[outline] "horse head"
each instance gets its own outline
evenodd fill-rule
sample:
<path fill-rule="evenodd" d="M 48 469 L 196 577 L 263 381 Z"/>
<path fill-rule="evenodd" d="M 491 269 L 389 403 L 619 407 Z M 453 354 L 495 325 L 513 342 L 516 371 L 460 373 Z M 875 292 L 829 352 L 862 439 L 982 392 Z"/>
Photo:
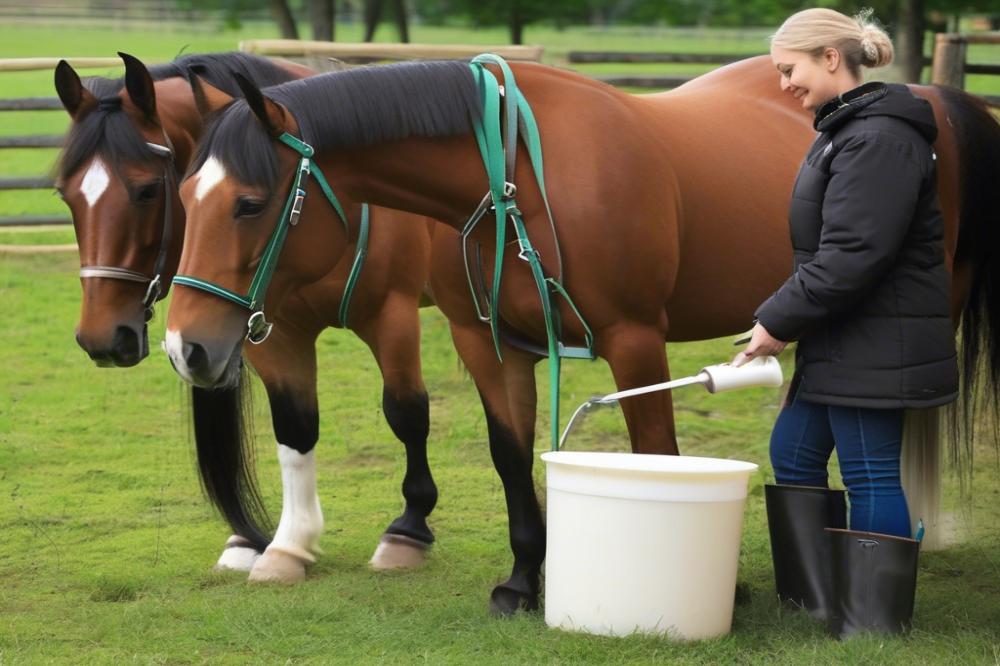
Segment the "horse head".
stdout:
<path fill-rule="evenodd" d="M 90 79 L 85 85 L 67 61 L 60 61 L 55 71 L 55 84 L 59 97 L 73 121 L 58 166 L 57 190 L 70 208 L 80 252 L 83 301 L 75 339 L 99 366 L 133 366 L 148 354 L 147 324 L 154 302 L 164 296 L 178 260 L 184 218 L 177 195 L 176 154 L 159 116 L 152 76 L 140 60 L 120 52 L 126 68 L 124 80 Z"/>

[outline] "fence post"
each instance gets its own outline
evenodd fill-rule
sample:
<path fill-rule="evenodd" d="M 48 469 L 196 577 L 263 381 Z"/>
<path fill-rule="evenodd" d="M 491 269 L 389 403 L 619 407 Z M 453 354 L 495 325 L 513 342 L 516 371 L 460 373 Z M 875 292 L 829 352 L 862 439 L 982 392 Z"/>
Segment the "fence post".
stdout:
<path fill-rule="evenodd" d="M 932 84 L 946 85 L 961 89 L 964 89 L 967 40 L 965 36 L 957 33 L 943 33 L 936 35 L 932 69 Z"/>

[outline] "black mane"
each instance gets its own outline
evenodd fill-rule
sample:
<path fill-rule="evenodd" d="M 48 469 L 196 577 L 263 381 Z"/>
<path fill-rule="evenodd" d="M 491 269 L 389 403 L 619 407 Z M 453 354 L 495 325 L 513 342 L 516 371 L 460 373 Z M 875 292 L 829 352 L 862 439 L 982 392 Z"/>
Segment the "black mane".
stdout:
<path fill-rule="evenodd" d="M 68 133 L 56 170 L 58 177 L 65 178 L 76 170 L 93 155 L 98 153 L 110 166 L 147 161 L 155 158 L 156 154 L 152 152 L 125 113 L 108 105 L 91 112 Z M 180 77 L 187 78 L 190 67 L 212 85 L 235 97 L 243 96 L 230 73 L 235 70 L 260 86 L 271 86 L 291 79 L 292 75 L 265 58 L 239 52 L 213 54 L 199 54 L 184 56 L 172 62 L 150 67 L 149 71 L 154 81 Z M 124 87 L 124 78 L 113 79 L 98 77 L 84 79 L 84 86 L 98 99 L 117 96 Z"/>
<path fill-rule="evenodd" d="M 482 117 L 482 104 L 468 63 L 464 61 L 439 61 L 435 62 L 412 62 L 356 68 L 288 82 L 262 91 L 264 95 L 282 104 L 294 117 L 299 127 L 300 138 L 319 152 L 330 148 L 367 145 L 411 137 L 445 137 L 471 132 L 473 120 Z M 243 183 L 273 190 L 277 177 L 277 155 L 274 142 L 242 98 L 217 115 L 204 137 L 188 173 L 195 173 L 210 156 L 214 156 Z"/>

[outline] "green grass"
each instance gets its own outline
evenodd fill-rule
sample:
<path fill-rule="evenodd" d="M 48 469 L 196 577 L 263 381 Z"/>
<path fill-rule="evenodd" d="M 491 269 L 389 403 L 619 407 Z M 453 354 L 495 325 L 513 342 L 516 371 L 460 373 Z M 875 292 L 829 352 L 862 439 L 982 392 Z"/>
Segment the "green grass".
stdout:
<path fill-rule="evenodd" d="M 0 570 L 0 663 L 350 663 L 685 663 L 994 663 L 1000 654 L 1000 497 L 994 456 L 981 450 L 971 506 L 957 510 L 955 484 L 947 485 L 946 506 L 956 513 L 962 541 L 945 551 L 922 554 L 914 632 L 909 637 L 835 642 L 810 620 L 781 609 L 774 600 L 761 486 L 770 476 L 766 453 L 769 430 L 778 406 L 779 390 L 757 389 L 712 396 L 695 387 L 675 392 L 678 431 L 684 453 L 741 458 L 762 464 L 752 479 L 738 576 L 750 595 L 736 610 L 732 635 L 713 641 L 679 645 L 648 636 L 614 640 L 547 629 L 538 613 L 501 621 L 486 613 L 488 593 L 510 567 L 502 489 L 490 463 L 483 416 L 472 384 L 459 368 L 442 317 L 434 310 L 422 311 L 425 378 L 432 398 L 431 464 L 442 495 L 430 522 L 439 540 L 422 570 L 378 575 L 365 566 L 383 528 L 398 513 L 404 459 L 380 412 L 380 384 L 374 362 L 364 346 L 352 335 L 330 330 L 319 341 L 321 438 L 318 448 L 319 488 L 326 519 L 325 551 L 303 584 L 290 589 L 248 586 L 241 575 L 210 573 L 228 531 L 200 496 L 188 433 L 185 389 L 157 348 L 163 335 L 163 303 L 151 331 L 152 357 L 133 370 L 97 370 L 72 341 L 79 300 L 75 255 L 6 256 L 0 264 L 0 307 L 9 319 L 0 331 Z M 279 512 L 280 484 L 265 399 L 255 386 L 259 475 L 268 506 Z M 614 389 L 604 363 L 573 362 L 566 365 L 563 392 L 564 415 L 587 397 Z M 624 450 L 626 443 L 619 411 L 599 412 L 570 438 L 573 449 Z M 671 368 L 678 377 L 728 357 L 734 350 L 726 339 L 671 346 Z M 546 449 L 548 417 L 539 414 L 538 453 Z M 547 391 L 544 367 L 539 367 L 539 392 Z M 541 462 L 535 476 L 542 487 Z"/>

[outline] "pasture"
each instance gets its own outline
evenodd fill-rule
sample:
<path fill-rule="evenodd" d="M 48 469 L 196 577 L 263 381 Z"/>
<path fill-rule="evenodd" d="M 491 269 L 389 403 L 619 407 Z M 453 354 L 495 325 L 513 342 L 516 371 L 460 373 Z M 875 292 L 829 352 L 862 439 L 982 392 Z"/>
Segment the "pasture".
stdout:
<path fill-rule="evenodd" d="M 957 481 L 949 475 L 944 503 L 954 541 L 945 551 L 922 553 L 913 633 L 905 638 L 834 641 L 814 622 L 779 607 L 774 596 L 762 486 L 773 478 L 767 464 L 767 437 L 780 402 L 781 392 L 762 388 L 711 397 L 695 386 L 675 393 L 680 447 L 688 454 L 739 458 L 759 463 L 747 504 L 733 634 L 719 640 L 680 645 L 649 637 L 601 638 L 549 630 L 538 613 L 498 620 L 487 613 L 488 590 L 506 576 L 509 559 L 502 490 L 486 447 L 486 425 L 473 385 L 459 366 L 443 318 L 433 309 L 422 310 L 424 375 L 431 397 L 430 463 L 442 495 L 430 521 L 438 540 L 425 567 L 405 573 L 374 573 L 365 566 L 384 526 L 398 513 L 404 458 L 380 412 L 381 390 L 377 369 L 365 346 L 347 332 L 328 330 L 319 340 L 321 435 L 317 450 L 319 491 L 326 519 L 323 554 L 303 585 L 289 588 L 247 585 L 244 575 L 210 572 L 228 532 L 200 495 L 188 427 L 186 389 L 158 349 L 167 303 L 161 303 L 150 330 L 151 358 L 132 370 L 97 370 L 72 339 L 79 305 L 78 261 L 74 253 L 0 256 L 0 415 L 0 664 L 41 663 L 645 663 L 1000 663 L 1000 471 L 993 443 L 979 449 L 970 497 L 961 502 Z M 107 56 L 120 49 L 147 58 L 169 58 L 188 42 L 191 51 L 233 49 L 239 35 L 81 31 L 77 33 L 19 26 L 0 28 L 9 55 L 50 55 L 57 43 L 59 52 Z M 254 383 L 258 477 L 275 519 L 282 492 L 266 400 Z M 564 365 L 563 417 L 589 396 L 614 389 L 605 364 L 577 361 Z M 570 439 L 572 449 L 626 450 L 621 412 L 607 411 L 592 417 Z M 671 346 L 671 371 L 679 377 L 733 356 L 730 339 Z M 60 210 L 59 201 L 42 192 L 3 195 L 0 206 L 12 213 Z M 50 74 L 13 75 L 10 95 L 51 95 Z M 0 172 L 32 174 L 46 169 L 18 150 L 0 153 Z M 16 132 L 59 131 L 62 113 L 16 118 Z M 66 230 L 0 234 L 0 244 L 14 236 L 66 243 Z M 536 452 L 547 450 L 548 415 L 541 399 Z M 548 391 L 544 363 L 538 369 L 539 391 Z M 474 37 L 483 42 L 503 40 L 500 32 Z M 538 461 L 534 477 L 543 488 L 544 470 Z M 749 49 L 741 40 L 732 40 L 737 53 Z M 450 41 L 470 41 L 468 32 Z"/>

